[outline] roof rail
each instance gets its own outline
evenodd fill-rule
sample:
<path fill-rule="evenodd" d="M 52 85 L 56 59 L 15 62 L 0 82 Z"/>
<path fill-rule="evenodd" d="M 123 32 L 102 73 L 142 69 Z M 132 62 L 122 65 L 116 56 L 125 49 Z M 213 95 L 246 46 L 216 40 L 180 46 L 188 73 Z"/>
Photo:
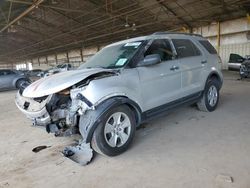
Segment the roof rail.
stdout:
<path fill-rule="evenodd" d="M 203 36 L 199 34 L 189 33 L 175 32 L 156 32 L 151 35 L 159 35 L 172 34 L 180 34 L 194 36 L 202 37 Z"/>

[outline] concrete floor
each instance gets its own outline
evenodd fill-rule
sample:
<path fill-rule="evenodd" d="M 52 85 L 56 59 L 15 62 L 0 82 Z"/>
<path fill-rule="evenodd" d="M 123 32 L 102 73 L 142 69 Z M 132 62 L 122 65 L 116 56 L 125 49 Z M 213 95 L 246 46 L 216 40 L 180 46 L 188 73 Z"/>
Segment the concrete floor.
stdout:
<path fill-rule="evenodd" d="M 109 159 L 98 154 L 90 165 L 83 167 L 62 156 L 60 152 L 66 145 L 72 143 L 75 138 L 57 138 L 41 129 L 29 126 L 31 124 L 15 106 L 14 101 L 15 91 L 0 92 L 0 188 L 5 187 L 31 188 L 38 187 L 58 187 L 62 188 L 75 187 L 120 187 L 145 187 L 192 188 L 231 187 L 246 188 L 250 187 L 250 120 L 249 116 L 250 108 L 250 82 L 237 80 L 238 74 L 226 73 L 224 86 L 221 92 L 221 98 L 217 111 L 210 113 L 200 112 L 194 107 L 186 107 L 176 110 L 162 118 L 153 120 L 137 131 L 135 139 L 131 149 L 122 155 Z M 33 154 L 32 149 L 40 145 L 48 145 L 52 147 Z M 230 181 L 229 177 L 233 177 L 233 182 Z"/>

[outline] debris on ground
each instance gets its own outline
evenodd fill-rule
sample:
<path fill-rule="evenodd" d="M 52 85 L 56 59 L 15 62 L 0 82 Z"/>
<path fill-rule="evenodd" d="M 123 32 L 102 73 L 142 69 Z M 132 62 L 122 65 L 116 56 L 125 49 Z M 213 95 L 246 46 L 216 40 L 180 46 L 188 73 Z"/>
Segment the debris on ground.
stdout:
<path fill-rule="evenodd" d="M 144 123 L 142 124 L 136 128 L 136 130 L 143 129 L 145 129 L 148 124 L 146 123 Z"/>
<path fill-rule="evenodd" d="M 33 152 L 36 153 L 37 153 L 44 149 L 51 147 L 52 146 L 41 145 L 43 146 L 38 146 L 32 149 Z"/>
<path fill-rule="evenodd" d="M 229 183 L 233 183 L 234 182 L 233 177 L 229 176 L 231 175 L 224 174 L 220 174 L 216 176 L 216 180 L 225 182 Z"/>
<path fill-rule="evenodd" d="M 87 165 L 92 159 L 93 155 L 93 151 L 90 146 L 90 143 L 80 143 L 79 145 L 75 146 L 69 146 L 64 149 L 62 153 L 63 153 L 64 156 L 81 165 Z"/>
<path fill-rule="evenodd" d="M 57 162 L 56 165 L 57 166 L 62 164 L 63 163 L 65 162 L 63 161 L 59 161 L 61 162 Z"/>

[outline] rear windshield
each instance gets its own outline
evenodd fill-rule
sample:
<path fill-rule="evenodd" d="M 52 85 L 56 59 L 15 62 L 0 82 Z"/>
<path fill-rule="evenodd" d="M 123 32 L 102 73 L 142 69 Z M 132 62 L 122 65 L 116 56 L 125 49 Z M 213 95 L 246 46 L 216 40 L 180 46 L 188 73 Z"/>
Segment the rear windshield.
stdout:
<path fill-rule="evenodd" d="M 211 54 L 217 54 L 217 52 L 213 46 L 208 42 L 210 41 L 204 40 L 199 40 L 199 43 Z"/>

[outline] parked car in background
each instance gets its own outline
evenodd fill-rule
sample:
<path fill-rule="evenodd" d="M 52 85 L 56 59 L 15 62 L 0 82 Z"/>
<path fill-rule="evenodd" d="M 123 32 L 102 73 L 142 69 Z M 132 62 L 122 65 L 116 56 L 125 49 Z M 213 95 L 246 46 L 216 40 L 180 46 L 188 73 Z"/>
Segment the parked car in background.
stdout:
<path fill-rule="evenodd" d="M 199 35 L 161 32 L 152 35 L 125 40 L 109 45 L 101 50 L 76 70 L 59 73 L 39 80 L 30 85 L 22 91 L 19 91 L 16 96 L 16 106 L 37 126 L 44 126 L 48 132 L 53 132 L 57 135 L 80 133 L 83 139 L 81 143 L 91 144 L 92 148 L 97 152 L 109 156 L 115 156 L 127 150 L 133 139 L 136 129 L 141 123 L 149 120 L 179 106 L 196 104 L 200 110 L 210 112 L 215 110 L 218 104 L 219 98 L 219 92 L 223 83 L 223 77 L 220 70 L 221 66 L 221 60 L 213 46 L 206 39 Z"/>
<path fill-rule="evenodd" d="M 42 71 L 41 69 L 33 69 L 35 70 L 30 70 L 27 72 L 26 73 L 27 76 L 30 77 L 38 77 L 39 73 L 43 72 Z"/>
<path fill-rule="evenodd" d="M 250 56 L 248 56 L 241 65 L 240 67 L 240 71 L 239 71 L 241 79 L 250 77 Z"/>
<path fill-rule="evenodd" d="M 35 81 L 39 79 L 40 79 L 40 73 L 44 72 L 40 69 L 32 69 L 34 70 L 30 70 L 25 73 L 25 74 L 30 80 Z"/>
<path fill-rule="evenodd" d="M 18 70 L 18 72 L 23 73 L 25 76 L 27 74 L 29 70 Z"/>
<path fill-rule="evenodd" d="M 228 68 L 230 70 L 239 71 L 242 63 L 246 60 L 249 60 L 250 59 L 250 55 L 248 55 L 244 57 L 243 57 L 238 54 L 231 53 L 229 57 Z"/>
<path fill-rule="evenodd" d="M 17 89 L 21 88 L 22 84 L 26 84 L 31 82 L 30 81 L 28 77 L 23 73 L 19 71 L 7 69 L 0 69 L 0 90 Z"/>
<path fill-rule="evenodd" d="M 68 70 L 72 70 L 74 69 L 72 65 L 68 63 L 64 64 L 57 65 L 57 66 L 47 70 L 43 71 L 37 75 L 41 76 L 39 77 L 44 77 L 54 74 L 61 72 L 68 71 Z"/>

